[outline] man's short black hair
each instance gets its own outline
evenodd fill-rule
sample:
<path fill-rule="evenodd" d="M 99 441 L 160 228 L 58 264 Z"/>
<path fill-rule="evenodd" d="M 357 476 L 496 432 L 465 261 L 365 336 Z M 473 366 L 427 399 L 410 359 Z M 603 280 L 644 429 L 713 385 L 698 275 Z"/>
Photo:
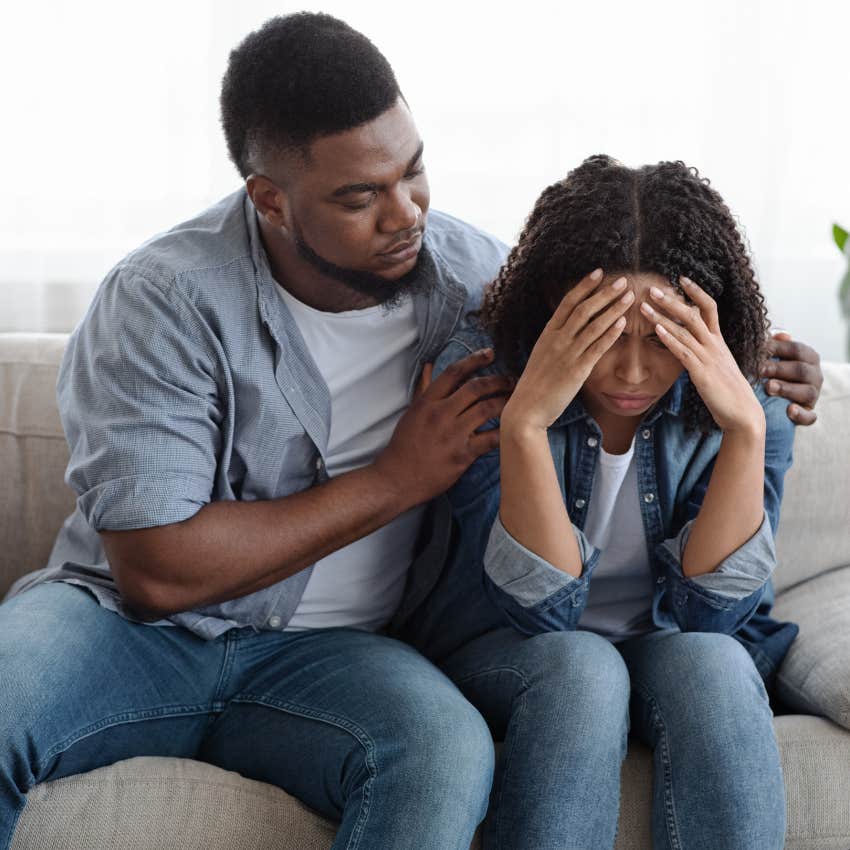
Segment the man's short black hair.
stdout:
<path fill-rule="evenodd" d="M 352 129 L 376 118 L 396 103 L 400 92 L 392 67 L 371 41 L 344 22 L 329 15 L 303 12 L 270 19 L 258 30 L 250 34 L 231 52 L 221 91 L 221 118 L 230 156 L 243 178 L 252 173 L 267 155 L 293 148 L 304 150 L 316 137 Z"/>

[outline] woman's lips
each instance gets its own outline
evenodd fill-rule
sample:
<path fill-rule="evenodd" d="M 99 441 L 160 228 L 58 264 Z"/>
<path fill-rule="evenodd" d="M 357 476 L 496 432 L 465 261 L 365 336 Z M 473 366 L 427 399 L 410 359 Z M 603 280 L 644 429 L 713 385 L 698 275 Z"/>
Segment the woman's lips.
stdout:
<path fill-rule="evenodd" d="M 643 408 L 652 402 L 655 397 L 650 395 L 641 395 L 613 394 L 603 393 L 607 400 L 616 407 L 623 410 L 634 410 Z"/>

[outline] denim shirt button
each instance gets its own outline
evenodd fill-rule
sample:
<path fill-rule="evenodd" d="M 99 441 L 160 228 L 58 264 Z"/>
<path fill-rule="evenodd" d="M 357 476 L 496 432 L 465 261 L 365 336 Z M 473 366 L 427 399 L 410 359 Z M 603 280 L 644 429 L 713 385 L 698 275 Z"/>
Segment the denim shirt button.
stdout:
<path fill-rule="evenodd" d="M 579 498 L 575 500 L 575 506 L 576 508 L 581 509 L 585 507 L 586 503 L 585 499 Z"/>
<path fill-rule="evenodd" d="M 651 430 L 647 428 L 642 431 L 642 437 L 646 440 L 650 439 L 651 435 Z"/>
<path fill-rule="evenodd" d="M 645 503 L 649 504 L 653 502 L 655 497 L 653 493 L 648 493 L 643 496 Z"/>
<path fill-rule="evenodd" d="M 324 462 L 321 456 L 322 455 L 318 455 L 315 462 L 315 466 L 317 470 L 321 471 L 324 466 Z"/>
<path fill-rule="evenodd" d="M 592 448 L 596 447 L 598 444 L 598 439 L 595 437 L 590 437 L 587 441 L 587 445 Z"/>
<path fill-rule="evenodd" d="M 268 623 L 271 628 L 276 629 L 280 627 L 282 621 L 280 617 L 275 615 L 269 618 Z"/>
<path fill-rule="evenodd" d="M 665 582 L 665 577 L 663 576 L 659 576 L 656 581 L 656 583 L 661 584 Z"/>

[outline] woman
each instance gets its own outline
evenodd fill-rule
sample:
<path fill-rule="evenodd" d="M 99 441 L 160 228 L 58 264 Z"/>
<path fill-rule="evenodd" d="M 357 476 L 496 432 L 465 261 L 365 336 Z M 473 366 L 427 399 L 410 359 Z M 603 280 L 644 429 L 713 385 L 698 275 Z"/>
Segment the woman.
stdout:
<path fill-rule="evenodd" d="M 484 835 L 484 848 L 612 848 L 617 823 L 620 767 L 629 730 L 654 750 L 653 829 L 654 848 L 779 849 L 784 843 L 784 788 L 766 688 L 798 629 L 770 619 L 775 530 L 794 434 L 782 399 L 768 397 L 756 382 L 767 336 L 766 310 L 743 242 L 725 202 L 695 171 L 675 162 L 631 170 L 607 157 L 596 156 L 544 191 L 481 310 L 461 328 L 435 363 L 434 374 L 472 351 L 493 344 L 496 360 L 488 371 L 513 373 L 519 379 L 501 417 L 500 450 L 481 457 L 450 492 L 457 531 L 452 555 L 436 589 L 412 623 L 410 638 L 452 678 L 505 741 Z"/>

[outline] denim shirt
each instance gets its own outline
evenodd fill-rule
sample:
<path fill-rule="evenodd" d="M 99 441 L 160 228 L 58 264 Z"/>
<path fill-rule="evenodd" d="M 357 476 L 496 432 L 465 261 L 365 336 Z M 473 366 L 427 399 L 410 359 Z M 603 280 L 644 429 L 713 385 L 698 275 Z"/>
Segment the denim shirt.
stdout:
<path fill-rule="evenodd" d="M 686 430 L 682 414 L 682 399 L 689 380 L 685 371 L 661 401 L 645 414 L 636 431 L 635 449 L 640 505 L 653 583 L 651 618 L 656 629 L 717 632 L 734 635 L 748 650 L 767 683 L 798 632 L 796 625 L 775 623 L 768 615 L 774 599 L 770 578 L 776 563 L 774 536 L 778 525 L 784 475 L 791 464 L 794 427 L 786 415 L 787 400 L 767 396 L 760 384 L 754 389 L 765 412 L 767 427 L 763 521 L 756 533 L 709 573 L 688 578 L 682 571 L 682 558 L 691 528 L 703 502 L 722 437 L 718 430 L 708 434 Z M 600 428 L 577 397 L 548 429 L 549 447 L 582 559 L 582 574 L 575 578 L 535 554 L 510 535 L 499 519 L 500 486 L 498 449 L 480 457 L 449 492 L 455 526 L 451 554 L 431 596 L 407 622 L 403 636 L 435 661 L 487 630 L 508 624 L 529 635 L 548 631 L 577 629 L 600 553 L 588 540 L 583 531 L 592 494 L 591 489 L 602 441 Z M 472 322 L 465 322 L 435 362 L 434 376 L 473 350 L 490 345 L 489 337 Z M 498 361 L 481 373 L 503 372 Z"/>
<path fill-rule="evenodd" d="M 255 209 L 243 188 L 195 218 L 149 241 L 120 262 L 102 282 L 84 319 L 69 339 L 58 376 L 58 407 L 71 452 L 65 480 L 78 494 L 76 509 L 63 525 L 46 567 L 18 581 L 12 595 L 44 581 L 61 580 L 88 588 L 101 604 L 127 617 L 101 545 L 99 531 L 145 528 L 186 521 L 212 500 L 276 500 L 324 481 L 331 408 L 330 393 L 276 287 L 261 240 Z M 411 395 L 423 363 L 435 360 L 464 312 L 477 305 L 483 285 L 495 276 L 506 254 L 505 245 L 446 214 L 430 212 L 419 267 L 431 284 L 413 299 L 420 338 L 408 384 Z M 267 588 L 242 597 L 174 615 L 160 625 L 178 624 L 209 640 L 234 627 L 285 628 L 298 604 L 312 571 L 312 566 Z M 444 558 L 449 512 L 444 498 L 431 507 L 416 552 L 425 561 Z"/>

